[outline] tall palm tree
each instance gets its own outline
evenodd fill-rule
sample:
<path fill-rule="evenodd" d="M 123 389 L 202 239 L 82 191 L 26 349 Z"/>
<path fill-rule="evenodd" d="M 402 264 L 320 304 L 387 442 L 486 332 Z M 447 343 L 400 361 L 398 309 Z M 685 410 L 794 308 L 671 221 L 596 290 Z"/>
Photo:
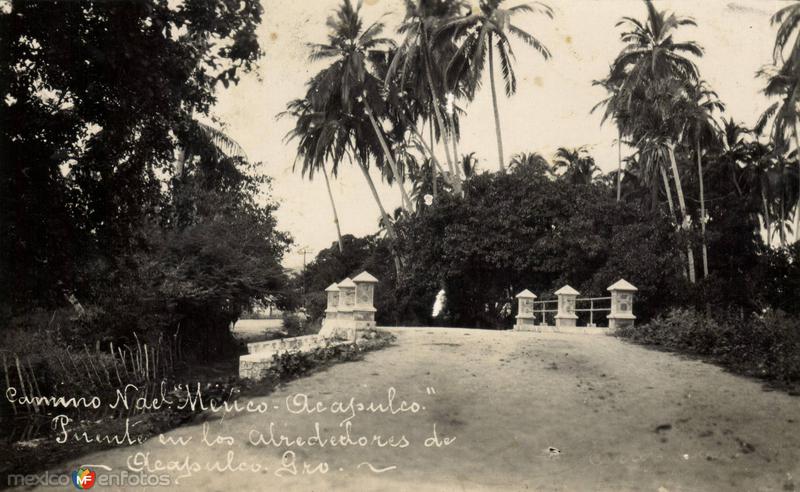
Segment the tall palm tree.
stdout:
<path fill-rule="evenodd" d="M 700 79 L 696 64 L 685 55 L 702 56 L 702 49 L 694 41 L 678 42 L 674 40 L 675 31 L 680 27 L 697 25 L 694 20 L 656 9 L 651 0 L 644 0 L 649 15 L 645 23 L 630 17 L 623 17 L 616 26 L 625 28 L 620 37 L 626 45 L 614 61 L 605 84 L 614 89 L 612 93 L 614 108 L 623 108 L 625 113 L 622 136 L 630 137 L 633 142 L 661 142 L 667 151 L 680 207 L 682 227 L 687 230 L 690 226 L 680 175 L 675 155 L 675 147 L 680 142 L 683 123 L 674 108 L 680 105 L 690 87 Z M 690 282 L 695 282 L 694 261 L 692 246 L 687 245 L 687 256 Z"/>
<path fill-rule="evenodd" d="M 336 173 L 344 151 L 345 143 L 345 134 L 333 120 L 326 121 L 325 113 L 315 111 L 311 102 L 307 99 L 299 99 L 288 102 L 287 111 L 280 113 L 277 117 L 292 117 L 296 120 L 294 128 L 287 134 L 286 139 L 295 139 L 299 140 L 295 167 L 300 159 L 302 162 L 301 176 L 307 175 L 312 180 L 315 172 L 321 172 L 323 175 L 332 210 L 334 223 L 336 228 L 339 251 L 343 253 L 343 244 L 339 219 L 329 181 L 328 173 L 325 167 L 325 162 L 329 159 L 333 161 L 332 175 Z"/>
<path fill-rule="evenodd" d="M 623 161 L 622 154 L 623 133 L 626 123 L 626 112 L 627 106 L 621 98 L 617 97 L 619 90 L 619 84 L 615 84 L 609 79 L 594 81 L 592 85 L 599 85 L 605 88 L 609 94 L 608 97 L 601 101 L 592 108 L 590 113 L 594 113 L 600 107 L 605 106 L 605 110 L 601 121 L 601 125 L 605 123 L 608 119 L 612 119 L 616 124 L 618 132 L 617 144 L 618 156 L 618 165 L 616 177 L 616 201 L 621 201 L 623 172 L 622 165 Z"/>
<path fill-rule="evenodd" d="M 766 67 L 757 73 L 768 80 L 764 92 L 767 96 L 780 99 L 770 105 L 761 116 L 755 128 L 760 135 L 769 127 L 769 137 L 782 163 L 792 154 L 797 162 L 797 175 L 800 176 L 800 159 L 796 159 L 800 151 L 800 133 L 797 128 L 800 123 L 800 113 L 797 108 L 800 103 L 800 56 L 793 56 L 780 67 Z M 796 197 L 794 226 L 795 240 L 799 237 L 797 232 L 800 228 L 800 193 Z M 783 194 L 782 198 L 792 198 Z M 800 190 L 800 181 L 796 186 Z"/>
<path fill-rule="evenodd" d="M 519 13 L 540 13 L 552 19 L 553 15 L 552 9 L 543 3 L 535 2 L 504 8 L 504 0 L 480 0 L 478 10 L 473 10 L 468 16 L 447 21 L 441 28 L 436 36 L 459 40 L 460 46 L 448 65 L 448 80 L 459 80 L 466 72 L 473 81 L 473 86 L 478 84 L 484 65 L 484 60 L 488 58 L 488 69 L 493 106 L 500 172 L 505 172 L 505 165 L 502 136 L 495 79 L 494 58 L 496 52 L 500 62 L 501 74 L 505 84 L 505 93 L 509 97 L 515 94 L 517 85 L 513 65 L 515 57 L 509 36 L 515 37 L 534 49 L 547 61 L 551 56 L 550 51 L 534 36 L 512 23 L 512 18 Z"/>
<path fill-rule="evenodd" d="M 778 25 L 773 53 L 773 64 L 780 67 L 776 74 L 766 74 L 769 80 L 764 92 L 769 96 L 781 97 L 782 101 L 774 104 L 768 108 L 756 128 L 763 129 L 766 119 L 773 119 L 771 136 L 778 152 L 786 152 L 788 137 L 794 140 L 795 154 L 800 154 L 800 135 L 798 135 L 798 113 L 797 106 L 800 101 L 800 2 L 795 1 L 776 12 L 771 19 L 771 25 Z M 800 181 L 798 183 L 798 192 L 794 215 L 794 228 L 795 240 L 800 239 Z M 797 176 L 800 180 L 800 158 L 797 158 Z M 787 47 L 789 52 L 786 57 Z"/>
<path fill-rule="evenodd" d="M 682 116 L 686 118 L 686 130 L 685 135 L 692 139 L 695 149 L 699 187 L 700 217 L 702 248 L 702 261 L 704 278 L 709 276 L 706 235 L 706 228 L 708 220 L 705 207 L 704 178 L 702 159 L 702 152 L 703 142 L 707 147 L 714 146 L 718 142 L 721 130 L 713 115 L 714 111 L 723 111 L 724 107 L 715 92 L 710 89 L 706 82 L 701 81 L 691 88 Z"/>
<path fill-rule="evenodd" d="M 451 154 L 451 140 L 456 138 L 453 122 L 445 112 L 447 99 L 444 70 L 440 67 L 446 66 L 443 58 L 456 50 L 451 40 L 443 39 L 435 43 L 433 39 L 434 34 L 441 24 L 449 19 L 460 15 L 463 5 L 462 0 L 407 0 L 405 16 L 398 30 L 403 39 L 393 57 L 386 75 L 387 88 L 393 81 L 404 92 L 423 102 L 426 111 L 422 115 L 426 117 L 442 142 L 446 161 L 453 185 L 457 193 L 462 192 L 456 160 L 457 156 Z M 434 141 L 430 143 L 429 156 L 433 158 Z"/>
<path fill-rule="evenodd" d="M 404 186 L 402 178 L 383 129 L 379 123 L 373 106 L 374 102 L 382 103 L 376 76 L 371 71 L 373 58 L 395 46 L 392 40 L 381 36 L 384 26 L 381 22 L 375 22 L 365 28 L 360 13 L 361 4 L 353 7 L 351 0 L 344 0 L 334 15 L 328 19 L 329 34 L 327 43 L 309 45 L 312 50 L 308 60 L 314 62 L 323 60 L 332 62 L 329 69 L 337 76 L 335 80 L 342 100 L 342 106 L 348 113 L 356 109 L 352 98 L 357 100 L 368 119 L 391 171 L 391 176 L 400 188 L 403 205 L 409 212 L 414 208 Z"/>

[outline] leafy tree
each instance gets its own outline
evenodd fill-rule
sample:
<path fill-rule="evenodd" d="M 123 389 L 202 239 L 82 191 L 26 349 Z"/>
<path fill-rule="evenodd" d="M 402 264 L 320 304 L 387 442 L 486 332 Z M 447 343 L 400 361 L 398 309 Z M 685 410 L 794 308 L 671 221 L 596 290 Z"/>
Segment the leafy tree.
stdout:
<path fill-rule="evenodd" d="M 233 4 L 224 0 L 201 2 L 79 2 L 15 1 L 0 13 L 0 88 L 6 99 L 0 117 L 0 148 L 4 149 L 0 173 L 0 270 L 3 298 L 16 307 L 31 303 L 60 304 L 66 291 L 84 297 L 95 280 L 88 265 L 101 261 L 112 266 L 125 253 L 136 250 L 138 225 L 164 204 L 160 176 L 172 174 L 175 149 L 196 137 L 199 125 L 193 115 L 207 115 L 215 99 L 215 88 L 236 82 L 241 73 L 249 71 L 260 54 L 255 32 L 262 13 L 259 1 L 247 0 Z"/>
<path fill-rule="evenodd" d="M 644 290 L 641 307 L 643 315 L 651 315 L 664 303 L 674 302 L 661 294 L 682 284 L 676 261 L 676 244 L 668 239 L 674 234 L 664 217 L 633 204 L 615 203 L 611 190 L 599 184 L 576 186 L 564 180 L 552 180 L 546 168 L 535 162 L 516 164 L 507 174 L 479 174 L 465 182 L 464 197 L 445 195 L 421 214 L 400 219 L 397 227 L 402 231 L 400 245 L 408 266 L 404 277 L 418 288 L 419 306 L 427 306 L 428 321 L 459 326 L 504 327 L 510 326 L 514 295 L 526 287 L 543 296 L 568 283 L 599 295 L 612 282 L 623 276 Z M 430 320 L 430 310 L 439 289 L 445 289 L 447 301 L 440 318 Z"/>

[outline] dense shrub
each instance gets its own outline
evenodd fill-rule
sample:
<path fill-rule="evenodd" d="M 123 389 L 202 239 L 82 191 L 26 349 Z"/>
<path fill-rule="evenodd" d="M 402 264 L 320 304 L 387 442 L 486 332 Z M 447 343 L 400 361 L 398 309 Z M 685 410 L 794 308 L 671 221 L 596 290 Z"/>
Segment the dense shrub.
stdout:
<path fill-rule="evenodd" d="M 638 287 L 637 315 L 647 318 L 676 300 L 673 293 L 684 292 L 681 253 L 686 246 L 676 235 L 668 219 L 660 211 L 642 207 L 636 203 L 618 203 L 604 184 L 587 185 L 552 179 L 537 166 L 517 165 L 507 174 L 480 174 L 465 182 L 464 198 L 445 194 L 432 205 L 398 222 L 400 250 L 405 264 L 397 290 L 404 290 L 426 309 L 417 312 L 424 322 L 432 322 L 430 310 L 438 290 L 445 289 L 447 301 L 439 324 L 501 328 L 512 325 L 515 306 L 514 295 L 526 288 L 541 296 L 546 296 L 568 283 L 586 295 L 607 295 L 606 287 L 622 277 Z"/>
<path fill-rule="evenodd" d="M 312 319 L 306 316 L 288 312 L 283 313 L 283 328 L 288 337 L 294 337 L 313 334 L 319 331 L 319 323 Z"/>
<path fill-rule="evenodd" d="M 712 357 L 735 371 L 785 383 L 800 382 L 800 318 L 789 316 L 781 311 L 769 311 L 762 315 L 720 312 L 714 316 L 691 309 L 679 308 L 657 317 L 647 323 L 618 330 L 617 335 L 638 343 L 663 347 L 670 350 Z"/>

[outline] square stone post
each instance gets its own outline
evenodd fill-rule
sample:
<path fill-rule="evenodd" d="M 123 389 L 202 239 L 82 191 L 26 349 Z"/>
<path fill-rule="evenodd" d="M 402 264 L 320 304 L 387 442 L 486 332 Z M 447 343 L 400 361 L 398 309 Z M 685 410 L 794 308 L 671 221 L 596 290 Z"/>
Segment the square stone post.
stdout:
<path fill-rule="evenodd" d="M 626 280 L 622 279 L 610 286 L 606 289 L 611 292 L 611 310 L 608 316 L 609 329 L 613 330 L 622 327 L 632 327 L 636 318 L 632 311 L 634 294 L 638 289 Z"/>
<path fill-rule="evenodd" d="M 376 310 L 374 307 L 374 289 L 379 280 L 365 271 L 353 278 L 353 282 L 356 286 L 355 291 L 355 304 L 353 313 L 355 330 L 361 331 L 375 328 L 375 314 Z"/>
<path fill-rule="evenodd" d="M 340 293 L 340 289 L 336 283 L 332 283 L 329 287 L 325 289 L 327 300 L 327 304 L 325 312 L 325 317 L 323 320 L 320 335 L 327 336 L 332 336 L 335 332 L 336 326 L 338 321 L 337 318 Z"/>
<path fill-rule="evenodd" d="M 516 297 L 518 301 L 518 313 L 516 317 L 516 323 L 513 329 L 516 331 L 521 331 L 527 329 L 531 329 L 535 326 L 535 321 L 533 309 L 533 303 L 537 296 L 528 290 L 526 289 L 517 295 Z"/>
<path fill-rule="evenodd" d="M 344 335 L 349 338 L 350 334 L 355 331 L 354 315 L 355 301 L 355 294 L 356 284 L 349 277 L 338 283 L 338 288 L 340 289 L 339 300 L 337 311 L 337 323 L 335 333 Z"/>
<path fill-rule="evenodd" d="M 555 292 L 558 299 L 558 309 L 555 317 L 556 325 L 556 329 L 574 327 L 576 326 L 576 321 L 578 317 L 575 313 L 575 303 L 579 292 L 570 286 L 568 284 Z"/>

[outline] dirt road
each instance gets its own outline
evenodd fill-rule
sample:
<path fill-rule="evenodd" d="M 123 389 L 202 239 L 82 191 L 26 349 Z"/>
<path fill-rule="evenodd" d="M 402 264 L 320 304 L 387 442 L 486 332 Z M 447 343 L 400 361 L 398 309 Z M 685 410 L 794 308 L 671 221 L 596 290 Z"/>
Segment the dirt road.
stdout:
<path fill-rule="evenodd" d="M 219 435 L 233 437 L 235 442 L 202 443 L 203 425 L 182 427 L 166 435 L 170 438 L 193 437 L 186 445 L 166 445 L 153 438 L 144 444 L 89 455 L 60 469 L 71 472 L 79 464 L 105 465 L 117 473 L 132 464 L 137 471 L 147 456 L 149 468 L 172 466 L 171 478 L 181 477 L 177 487 L 188 490 L 602 490 L 792 490 L 800 481 L 800 398 L 764 390 L 760 383 L 732 375 L 712 365 L 638 347 L 607 336 L 497 332 L 472 330 L 402 329 L 394 346 L 368 355 L 363 361 L 342 364 L 293 382 L 271 396 L 251 400 L 266 405 L 267 413 L 239 413 L 209 418 L 207 442 Z M 359 412 L 349 421 L 351 445 L 339 448 L 314 442 L 288 448 L 265 444 L 272 421 L 274 436 L 314 436 L 317 422 L 323 439 L 345 433 L 348 411 L 334 414 L 334 401 L 387 402 L 392 387 L 396 391 L 392 406 L 396 414 Z M 319 402 L 325 408 L 317 414 L 294 414 L 307 395 L 310 407 Z M 297 476 L 287 462 L 280 473 L 285 450 L 293 450 Z M 418 411 L 398 411 L 402 400 L 419 404 Z M 223 468 L 247 466 L 239 472 L 204 470 L 210 466 Z M 358 445 L 360 435 L 370 442 L 365 446 Z M 435 423 L 438 440 L 430 440 Z"/>

